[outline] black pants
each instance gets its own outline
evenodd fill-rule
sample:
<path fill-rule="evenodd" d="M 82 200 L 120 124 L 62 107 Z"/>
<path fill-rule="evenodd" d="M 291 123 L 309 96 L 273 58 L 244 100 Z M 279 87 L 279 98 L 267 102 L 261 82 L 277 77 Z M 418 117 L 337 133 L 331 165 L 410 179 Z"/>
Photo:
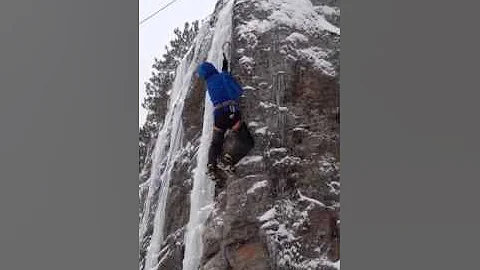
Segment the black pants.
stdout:
<path fill-rule="evenodd" d="M 228 129 L 232 129 L 241 119 L 241 112 L 237 109 L 233 113 L 227 108 L 223 109 L 219 109 L 215 112 L 214 123 L 215 126 L 212 140 L 211 145 L 209 150 L 208 163 L 216 166 L 218 157 L 222 154 L 225 133 Z"/>

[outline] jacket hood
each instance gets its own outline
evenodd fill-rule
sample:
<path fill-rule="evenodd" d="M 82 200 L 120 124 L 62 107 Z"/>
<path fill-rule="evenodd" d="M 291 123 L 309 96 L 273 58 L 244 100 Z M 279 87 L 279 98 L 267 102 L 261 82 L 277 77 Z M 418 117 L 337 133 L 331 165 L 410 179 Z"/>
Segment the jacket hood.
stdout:
<path fill-rule="evenodd" d="M 198 69 L 198 74 L 202 79 L 206 80 L 211 76 L 219 73 L 217 69 L 216 69 L 214 65 L 208 62 L 205 62 L 201 64 Z"/>

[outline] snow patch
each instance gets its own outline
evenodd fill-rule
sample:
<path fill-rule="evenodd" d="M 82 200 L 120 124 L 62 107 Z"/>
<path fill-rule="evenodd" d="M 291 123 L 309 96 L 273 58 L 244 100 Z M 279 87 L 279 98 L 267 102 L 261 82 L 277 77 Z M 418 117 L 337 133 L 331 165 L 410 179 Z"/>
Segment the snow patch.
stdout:
<path fill-rule="evenodd" d="M 328 53 L 323 49 L 319 47 L 314 46 L 309 48 L 301 49 L 297 50 L 299 56 L 305 59 L 311 63 L 314 67 L 315 68 L 322 70 L 325 74 L 331 76 L 335 76 L 336 74 L 335 68 L 333 64 L 325 59 L 326 58 L 328 57 Z"/>
<path fill-rule="evenodd" d="M 326 5 L 316 6 L 315 9 L 318 13 L 319 12 L 324 15 L 331 15 L 340 16 L 340 8 L 336 7 L 331 7 Z"/>
<path fill-rule="evenodd" d="M 336 181 L 331 181 L 333 182 L 327 183 L 325 184 L 330 188 L 329 191 L 331 193 L 336 194 L 334 195 L 339 195 L 340 193 L 340 183 Z"/>
<path fill-rule="evenodd" d="M 256 127 L 260 125 L 259 123 L 255 121 L 252 121 L 248 123 L 248 126 L 251 127 Z"/>
<path fill-rule="evenodd" d="M 245 56 L 243 56 L 239 59 L 239 63 L 243 65 L 244 64 L 248 64 L 253 65 L 255 62 L 253 58 Z"/>
<path fill-rule="evenodd" d="M 267 231 L 272 230 L 274 229 L 272 228 L 278 227 L 280 223 L 276 220 L 274 219 L 272 219 L 262 224 L 261 229 L 263 229 Z"/>
<path fill-rule="evenodd" d="M 247 190 L 247 194 L 250 194 L 255 192 L 255 190 L 260 188 L 267 187 L 268 185 L 268 181 L 266 180 L 258 182 L 256 182 L 256 183 L 252 185 L 252 187 Z"/>
<path fill-rule="evenodd" d="M 256 135 L 257 134 L 260 134 L 265 135 L 267 131 L 268 127 L 266 126 L 255 130 Z"/>
<path fill-rule="evenodd" d="M 269 154 L 276 153 L 286 153 L 288 150 L 285 148 L 273 148 L 268 151 Z"/>
<path fill-rule="evenodd" d="M 294 241 L 298 239 L 298 238 L 294 236 L 294 235 L 291 231 L 286 228 L 285 224 L 280 224 L 278 229 L 276 230 L 276 234 L 281 237 L 285 239 L 287 241 Z"/>
<path fill-rule="evenodd" d="M 298 43 L 308 43 L 309 39 L 304 35 L 297 32 L 295 32 L 291 34 L 286 38 L 286 40 L 295 44 Z"/>
<path fill-rule="evenodd" d="M 287 59 L 293 62 L 297 61 L 298 59 L 298 58 L 290 54 L 289 53 L 286 57 Z"/>
<path fill-rule="evenodd" d="M 340 260 L 336 261 L 337 262 L 332 262 L 328 260 L 327 260 L 322 264 L 333 267 L 339 270 L 340 270 Z"/>
<path fill-rule="evenodd" d="M 265 221 L 270 220 L 274 218 L 276 214 L 276 210 L 275 208 L 271 208 L 271 209 L 265 212 L 262 216 L 256 218 L 260 221 Z"/>
<path fill-rule="evenodd" d="M 269 108 L 276 107 L 276 105 L 272 103 L 268 102 L 264 102 L 262 101 L 258 104 L 262 107 L 265 108 Z"/>
<path fill-rule="evenodd" d="M 254 156 L 247 156 L 242 159 L 238 164 L 239 165 L 247 165 L 247 164 L 259 162 L 263 160 L 263 156 L 256 155 Z"/>
<path fill-rule="evenodd" d="M 298 157 L 291 156 L 287 156 L 281 159 L 282 160 L 276 161 L 273 165 L 273 166 L 284 165 L 290 165 L 299 164 L 301 161 L 302 160 Z"/>
<path fill-rule="evenodd" d="M 300 195 L 300 200 L 304 201 L 308 201 L 317 205 L 322 206 L 320 207 L 325 207 L 325 204 L 319 201 L 309 197 L 302 195 L 300 191 L 298 191 L 299 197 Z"/>
<path fill-rule="evenodd" d="M 308 130 L 304 128 L 300 127 L 297 127 L 292 130 L 294 131 L 307 131 L 308 133 Z"/>
<path fill-rule="evenodd" d="M 339 164 L 334 157 L 330 156 L 323 156 L 319 163 L 320 168 L 319 169 L 322 174 L 338 173 L 339 171 Z"/>
<path fill-rule="evenodd" d="M 261 34 L 266 32 L 277 26 L 282 25 L 298 29 L 303 29 L 310 33 L 314 34 L 322 30 L 334 33 L 340 36 L 340 29 L 327 21 L 325 17 L 317 12 L 310 0 L 298 0 L 294 1 L 288 0 L 271 0 L 269 1 L 263 1 L 255 7 L 258 10 L 270 12 L 270 14 L 265 21 L 265 19 L 254 19 L 243 25 L 237 27 L 238 34 L 242 37 L 246 37 L 255 33 Z"/>

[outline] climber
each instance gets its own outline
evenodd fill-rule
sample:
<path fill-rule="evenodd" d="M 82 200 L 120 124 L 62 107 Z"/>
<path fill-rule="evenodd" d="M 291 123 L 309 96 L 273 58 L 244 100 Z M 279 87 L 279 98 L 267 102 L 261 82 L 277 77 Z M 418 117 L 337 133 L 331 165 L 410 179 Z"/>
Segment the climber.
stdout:
<path fill-rule="evenodd" d="M 220 74 L 213 64 L 209 62 L 203 62 L 198 69 L 198 74 L 200 78 L 206 81 L 208 92 L 214 107 L 214 120 L 213 135 L 208 156 L 208 176 L 215 181 L 218 181 L 217 173 L 218 169 L 217 164 L 219 157 L 222 154 L 225 132 L 229 129 L 236 131 L 241 127 L 241 114 L 239 106 L 239 99 L 243 92 L 242 88 L 232 76 L 228 70 L 228 62 L 224 53 L 223 55 L 222 71 Z M 223 166 L 227 168 L 232 165 L 232 161 L 227 154 L 221 161 Z"/>

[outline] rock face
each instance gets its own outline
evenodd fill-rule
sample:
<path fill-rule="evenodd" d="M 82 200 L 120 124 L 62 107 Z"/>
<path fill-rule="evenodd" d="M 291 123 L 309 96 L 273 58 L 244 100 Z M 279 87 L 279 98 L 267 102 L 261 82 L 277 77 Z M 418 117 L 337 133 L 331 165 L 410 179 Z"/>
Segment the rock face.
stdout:
<path fill-rule="evenodd" d="M 251 153 L 238 164 L 235 176 L 228 181 L 226 189 L 221 193 L 205 225 L 203 236 L 203 251 L 200 270 L 327 269 L 339 269 L 339 214 L 340 166 L 339 147 L 340 140 L 339 121 L 339 60 L 340 32 L 338 28 L 340 16 L 338 0 L 234 0 L 231 56 L 232 72 L 246 90 L 241 105 L 244 118 L 255 138 L 256 144 Z M 189 215 L 189 195 L 192 185 L 192 171 L 196 164 L 195 158 L 202 129 L 205 92 L 191 90 L 185 101 L 186 107 L 182 118 L 185 129 L 184 148 L 175 165 L 166 209 L 164 233 L 167 237 L 162 245 L 158 269 L 181 269 L 184 249 L 183 238 Z M 202 85 L 192 81 L 192 89 L 201 89 Z"/>
<path fill-rule="evenodd" d="M 338 25 L 339 15 L 335 0 L 330 2 L 328 7 L 324 1 L 236 1 L 234 12 L 233 61 L 233 72 L 247 90 L 242 105 L 246 120 L 254 134 L 257 144 L 251 155 L 240 162 L 237 171 L 237 177 L 229 182 L 226 190 L 207 224 L 207 230 L 204 236 L 204 246 L 208 247 L 205 252 L 203 269 L 305 269 L 328 269 L 329 262 L 339 260 L 339 228 L 338 224 L 339 198 L 339 87 L 338 79 L 339 33 L 320 29 L 319 18 L 327 12 L 326 21 Z M 215 268 L 216 265 L 227 265 L 227 268 Z"/>

